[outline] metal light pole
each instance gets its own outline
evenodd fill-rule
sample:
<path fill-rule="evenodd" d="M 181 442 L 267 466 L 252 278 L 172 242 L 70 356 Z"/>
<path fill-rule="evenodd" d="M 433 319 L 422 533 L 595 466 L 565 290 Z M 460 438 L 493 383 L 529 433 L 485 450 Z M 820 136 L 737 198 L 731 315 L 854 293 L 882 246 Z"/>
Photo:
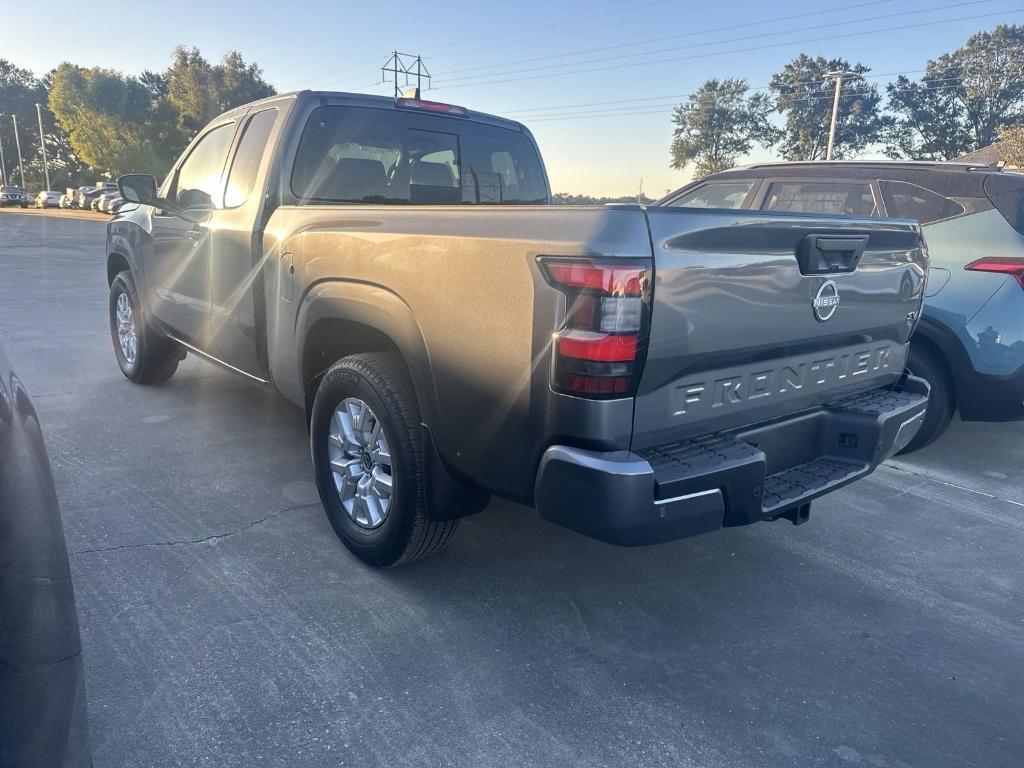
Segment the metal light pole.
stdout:
<path fill-rule="evenodd" d="M 7 185 L 7 176 L 6 167 L 4 159 L 2 143 L 2 134 L 0 134 L 0 184 Z"/>
<path fill-rule="evenodd" d="M 826 155 L 826 160 L 832 159 L 837 123 L 842 81 L 844 76 L 856 74 L 848 71 L 833 71 L 825 74 L 824 78 L 835 78 L 835 90 L 834 95 L 830 129 Z"/>
<path fill-rule="evenodd" d="M 21 179 L 21 188 L 25 190 L 25 181 L 22 158 L 16 116 L 12 114 L 12 118 L 18 156 L 20 177 Z"/>
<path fill-rule="evenodd" d="M 48 172 L 48 165 L 45 144 L 45 138 L 41 114 L 41 107 L 39 103 L 36 103 L 36 107 L 38 122 L 40 142 L 41 145 L 45 179 L 45 190 L 50 190 L 50 178 Z"/>

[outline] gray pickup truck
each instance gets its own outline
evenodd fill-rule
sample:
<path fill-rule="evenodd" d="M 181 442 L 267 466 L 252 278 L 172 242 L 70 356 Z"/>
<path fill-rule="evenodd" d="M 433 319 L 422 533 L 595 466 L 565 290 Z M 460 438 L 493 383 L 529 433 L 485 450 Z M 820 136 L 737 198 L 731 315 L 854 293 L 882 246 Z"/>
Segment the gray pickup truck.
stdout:
<path fill-rule="evenodd" d="M 164 382 L 188 352 L 277 390 L 306 411 L 316 483 L 328 518 L 344 544 L 364 561 L 384 567 L 433 553 L 450 540 L 461 517 L 484 508 L 490 493 L 535 506 L 545 519 L 614 544 L 648 544 L 763 520 L 806 521 L 812 499 L 865 475 L 915 435 L 927 405 L 928 385 L 904 373 L 907 344 L 920 314 L 928 259 L 917 223 L 873 218 L 621 206 L 551 207 L 548 181 L 533 136 L 515 122 L 432 101 L 299 91 L 239 107 L 212 121 L 192 142 L 158 190 L 153 176 L 122 176 L 120 190 L 128 204 L 108 223 L 107 262 L 113 347 L 122 372 L 135 383 Z"/>

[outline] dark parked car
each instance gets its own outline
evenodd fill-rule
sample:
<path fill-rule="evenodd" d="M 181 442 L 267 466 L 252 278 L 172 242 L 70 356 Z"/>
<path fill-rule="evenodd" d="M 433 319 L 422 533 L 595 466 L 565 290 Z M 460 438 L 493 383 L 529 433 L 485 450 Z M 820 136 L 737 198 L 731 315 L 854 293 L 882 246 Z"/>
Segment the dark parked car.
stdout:
<path fill-rule="evenodd" d="M 0 348 L 0 612 L 0 765 L 12 768 L 67 768 L 90 765 L 84 682 L 76 608 L 61 518 L 37 415 L 26 391 Z"/>
<path fill-rule="evenodd" d="M 927 261 L 918 223 L 883 219 L 617 206 L 553 206 L 539 151 L 526 128 L 517 122 L 435 102 L 307 91 L 234 108 L 204 129 L 172 168 L 159 192 L 153 176 L 122 176 L 121 194 L 136 205 L 122 210 L 107 226 L 109 317 L 115 357 L 126 378 L 143 385 L 168 380 L 186 352 L 217 362 L 255 382 L 271 385 L 306 411 L 316 482 L 329 519 L 346 546 L 369 563 L 392 566 L 431 553 L 450 540 L 460 517 L 479 508 L 489 492 L 535 505 L 545 519 L 614 543 L 638 546 L 769 519 L 807 520 L 811 500 L 866 475 L 914 435 L 925 415 L 928 384 L 903 373 L 907 347 L 923 301 Z"/>
<path fill-rule="evenodd" d="M 923 317 L 913 336 L 908 363 L 911 372 L 928 380 L 932 388 L 925 424 L 906 450 L 916 450 L 937 438 L 946 428 L 956 410 L 967 421 L 1004 421 L 1024 419 L 1024 192 L 1024 174 L 1005 172 L 993 167 L 953 163 L 849 162 L 760 164 L 733 169 L 701 179 L 667 196 L 657 205 L 684 208 L 720 208 L 863 216 L 881 216 L 915 219 L 921 222 L 930 256 L 930 269 Z"/>
<path fill-rule="evenodd" d="M 28 208 L 30 201 L 27 193 L 21 187 L 13 186 L 2 186 L 0 189 L 0 207 L 14 206 L 18 206 L 22 208 Z"/>

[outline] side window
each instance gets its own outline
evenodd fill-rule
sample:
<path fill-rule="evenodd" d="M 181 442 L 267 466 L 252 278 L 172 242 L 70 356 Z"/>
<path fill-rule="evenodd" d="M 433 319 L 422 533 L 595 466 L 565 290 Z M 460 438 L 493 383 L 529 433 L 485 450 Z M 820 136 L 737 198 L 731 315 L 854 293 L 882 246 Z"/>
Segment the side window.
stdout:
<path fill-rule="evenodd" d="M 244 128 L 228 174 L 224 204 L 225 208 L 235 208 L 244 204 L 252 193 L 258 172 L 270 135 L 278 114 L 275 108 L 258 112 L 250 117 Z"/>
<path fill-rule="evenodd" d="M 762 206 L 764 210 L 786 211 L 790 212 L 860 216 L 878 216 L 879 212 L 875 204 L 869 182 L 839 181 L 831 182 L 772 182 Z"/>
<path fill-rule="evenodd" d="M 755 179 L 733 182 L 713 182 L 702 185 L 688 192 L 668 203 L 668 207 L 698 208 L 739 209 L 755 184 Z"/>
<path fill-rule="evenodd" d="M 911 183 L 882 180 L 879 184 L 887 212 L 890 217 L 916 219 L 922 225 L 941 220 L 955 217 L 964 213 L 964 207 L 958 203 L 932 191 Z"/>
<path fill-rule="evenodd" d="M 205 134 L 191 152 L 177 171 L 172 198 L 182 207 L 219 207 L 219 194 L 223 168 L 235 125 L 232 121 L 217 127 Z"/>

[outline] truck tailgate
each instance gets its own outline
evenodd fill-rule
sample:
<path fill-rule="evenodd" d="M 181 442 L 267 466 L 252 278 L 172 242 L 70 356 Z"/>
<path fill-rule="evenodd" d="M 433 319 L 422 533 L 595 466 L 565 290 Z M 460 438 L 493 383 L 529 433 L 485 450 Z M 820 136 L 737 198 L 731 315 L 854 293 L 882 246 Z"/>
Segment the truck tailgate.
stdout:
<path fill-rule="evenodd" d="M 808 409 L 840 397 L 894 383 L 903 372 L 907 346 L 923 300 L 927 258 L 918 225 L 908 221 L 736 211 L 652 208 L 647 210 L 654 257 L 654 279 L 649 346 L 635 406 L 633 450 L 641 450 L 684 438 L 728 430 Z"/>

